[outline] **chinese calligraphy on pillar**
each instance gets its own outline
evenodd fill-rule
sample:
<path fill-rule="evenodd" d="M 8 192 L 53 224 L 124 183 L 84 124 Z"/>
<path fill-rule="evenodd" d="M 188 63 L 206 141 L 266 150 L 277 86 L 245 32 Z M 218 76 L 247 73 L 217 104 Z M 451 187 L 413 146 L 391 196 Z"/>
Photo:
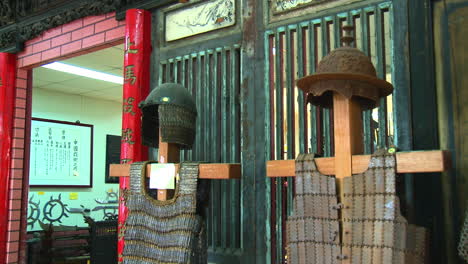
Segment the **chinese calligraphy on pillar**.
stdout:
<path fill-rule="evenodd" d="M 121 163 L 126 164 L 138 161 L 147 160 L 147 148 L 142 145 L 141 132 L 141 112 L 137 105 L 140 102 L 145 99 L 149 91 L 149 77 L 151 46 L 151 13 L 147 11 L 138 9 L 129 9 L 126 13 L 126 22 L 124 56 L 124 73 L 122 120 L 121 155 Z M 120 177 L 120 184 L 119 212 L 118 221 L 118 261 L 120 264 L 123 260 L 122 255 L 124 246 L 125 222 L 127 216 L 127 210 L 125 204 L 125 195 L 128 189 L 129 181 L 128 177 Z"/>
<path fill-rule="evenodd" d="M 133 137 L 133 133 L 132 129 L 127 128 L 122 130 L 122 140 L 121 138 L 122 143 L 134 144 L 135 143 L 132 139 Z"/>
<path fill-rule="evenodd" d="M 128 97 L 130 98 L 124 98 L 123 103 L 123 114 L 127 114 L 128 113 L 132 115 L 135 115 L 134 108 L 134 104 L 132 103 L 136 100 L 132 97 Z"/>
<path fill-rule="evenodd" d="M 124 73 L 124 82 L 127 83 L 131 83 L 129 84 L 134 85 L 136 81 L 137 77 L 135 76 L 134 69 L 134 65 L 127 65 L 129 66 L 125 66 Z"/>

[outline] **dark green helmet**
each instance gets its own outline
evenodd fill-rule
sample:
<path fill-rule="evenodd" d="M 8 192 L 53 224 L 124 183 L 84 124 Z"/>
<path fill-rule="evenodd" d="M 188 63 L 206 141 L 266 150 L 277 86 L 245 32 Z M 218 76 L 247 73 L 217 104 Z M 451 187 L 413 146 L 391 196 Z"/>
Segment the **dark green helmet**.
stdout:
<path fill-rule="evenodd" d="M 196 106 L 192 97 L 186 88 L 179 84 L 173 83 L 166 83 L 158 86 L 152 90 L 145 100 L 138 104 L 142 111 L 142 138 L 143 144 L 153 147 L 158 147 L 159 139 L 159 131 L 161 131 L 162 142 L 175 143 L 180 144 L 182 148 L 190 148 L 193 144 L 195 136 L 195 127 L 197 112 Z"/>

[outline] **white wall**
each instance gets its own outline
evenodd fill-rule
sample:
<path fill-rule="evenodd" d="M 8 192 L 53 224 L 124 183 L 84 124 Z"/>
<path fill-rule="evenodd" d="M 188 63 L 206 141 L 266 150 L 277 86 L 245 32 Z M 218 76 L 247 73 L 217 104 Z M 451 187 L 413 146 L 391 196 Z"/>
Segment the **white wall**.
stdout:
<path fill-rule="evenodd" d="M 104 200 L 106 197 L 106 192 L 111 190 L 118 193 L 118 184 L 105 184 L 106 135 L 121 135 L 121 116 L 122 112 L 121 104 L 114 102 L 87 97 L 56 92 L 42 89 L 33 89 L 33 97 L 32 116 L 38 118 L 43 118 L 63 121 L 74 122 L 78 120 L 82 123 L 94 125 L 93 146 L 93 188 L 30 188 L 29 197 L 33 196 L 33 202 L 40 202 L 40 215 L 39 219 L 43 221 L 43 208 L 46 203 L 51 197 L 56 198 L 61 194 L 61 199 L 68 208 L 78 208 L 82 205 L 87 208 L 92 209 L 100 205 L 94 201 L 95 198 Z M 61 218 L 62 223 L 55 222 L 54 224 L 88 226 L 84 222 L 81 214 L 75 214 L 67 213 L 68 217 Z M 104 215 L 102 209 L 91 214 L 95 220 L 102 220 Z M 41 229 L 37 221 L 32 228 L 28 225 L 28 231 Z M 69 199 L 71 193 L 78 193 L 78 199 L 74 200 Z M 110 204 L 114 207 L 118 204 Z"/>

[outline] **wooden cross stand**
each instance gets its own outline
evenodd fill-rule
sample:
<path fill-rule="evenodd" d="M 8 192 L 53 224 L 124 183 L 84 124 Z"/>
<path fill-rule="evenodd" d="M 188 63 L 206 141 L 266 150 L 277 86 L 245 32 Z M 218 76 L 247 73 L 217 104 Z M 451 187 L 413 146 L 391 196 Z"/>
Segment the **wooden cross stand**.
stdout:
<path fill-rule="evenodd" d="M 343 178 L 356 174 L 364 172 L 368 167 L 371 155 L 362 155 L 363 151 L 362 126 L 362 113 L 361 108 L 357 101 L 353 99 L 349 99 L 340 94 L 335 92 L 333 98 L 334 127 L 335 157 L 318 158 L 314 159 L 318 170 L 323 174 L 336 176 L 338 188 L 340 187 Z M 449 152 L 440 150 L 433 150 L 431 151 L 422 151 L 400 152 L 396 153 L 397 173 L 419 173 L 442 172 L 448 169 L 450 165 Z M 278 160 L 276 161 L 267 161 L 267 166 L 266 168 L 268 177 L 295 177 L 295 160 Z"/>
<path fill-rule="evenodd" d="M 353 98 L 349 99 L 342 95 L 335 92 L 333 96 L 335 153 L 335 157 L 323 158 L 316 158 L 315 161 L 318 170 L 324 175 L 336 175 L 336 183 L 338 199 L 339 204 L 345 202 L 343 187 L 344 178 L 356 174 L 364 172 L 368 167 L 370 159 L 370 155 L 358 155 L 363 153 L 361 109 L 360 105 Z M 398 173 L 442 172 L 447 169 L 449 165 L 448 152 L 442 151 L 417 151 L 413 152 L 402 152 L 396 154 L 396 169 Z M 295 176 L 295 160 L 288 160 L 284 161 L 267 161 L 267 177 L 274 177 Z M 342 259 L 341 264 L 350 264 L 350 251 L 343 251 L 343 256 L 349 256 Z M 340 213 L 337 215 L 341 218 L 344 216 Z"/>
<path fill-rule="evenodd" d="M 213 163 L 209 164 L 199 164 L 199 179 L 241 179 L 241 167 L 240 163 L 233 163 L 229 164 L 219 163 Z M 159 144 L 159 150 L 158 159 L 159 163 L 180 163 L 180 148 L 178 144 L 162 142 L 160 137 Z M 130 164 L 111 164 L 109 173 L 111 177 L 128 177 L 130 174 Z M 157 200 L 167 200 L 170 196 L 170 191 L 162 189 L 158 189 L 157 196 Z M 146 176 L 149 177 L 151 172 L 150 170 L 151 166 L 147 165 Z M 178 164 L 176 164 L 176 171 L 178 167 Z"/>
<path fill-rule="evenodd" d="M 338 203 L 344 202 L 343 182 L 345 177 L 364 172 L 368 167 L 370 159 L 370 155 L 359 155 L 363 153 L 363 142 L 361 136 L 362 124 L 360 107 L 356 101 L 349 99 L 338 93 L 334 93 L 333 97 L 334 121 L 335 157 L 320 158 L 316 158 L 315 161 L 317 168 L 323 175 L 336 175 L 336 182 Z M 433 151 L 422 151 L 404 152 L 396 153 L 396 169 L 397 173 L 408 173 L 441 172 L 449 169 L 449 154 L 447 151 L 435 150 Z M 295 160 L 276 161 L 267 161 L 267 177 L 290 177 L 295 176 Z M 341 260 L 343 264 L 351 263 L 349 258 Z M 342 217 L 341 213 L 338 217 Z"/>
<path fill-rule="evenodd" d="M 333 101 L 335 157 L 315 158 L 315 164 L 322 175 L 335 175 L 337 187 L 338 202 L 344 201 L 343 188 L 343 178 L 362 173 L 368 169 L 371 155 L 363 155 L 363 134 L 362 109 L 375 107 L 367 102 L 375 102 L 381 97 L 387 96 L 392 90 L 392 85 L 375 77 L 375 69 L 366 55 L 348 45 L 354 40 L 349 33 L 343 37 L 344 47 L 335 50 L 324 58 L 317 68 L 317 74 L 307 76 L 298 81 L 298 87 L 304 91 L 312 95 L 311 100 L 314 104 L 329 106 Z M 422 151 L 400 152 L 396 153 L 396 173 L 414 173 L 443 172 L 450 167 L 449 152 L 440 150 Z M 295 177 L 295 160 L 290 160 L 267 161 L 267 177 Z M 325 92 L 333 92 L 332 98 L 324 96 Z M 344 31 L 353 29 L 349 26 L 344 26 Z M 353 60 L 346 61 L 350 56 Z M 348 263 L 349 259 L 341 263 Z M 368 100 L 363 102 L 363 98 Z"/>
<path fill-rule="evenodd" d="M 386 96 L 392 92 L 393 88 L 391 84 L 375 77 L 375 69 L 370 60 L 366 55 L 355 48 L 351 48 L 351 43 L 355 40 L 352 36 L 353 26 L 347 25 L 342 28 L 346 33 L 341 39 L 343 43 L 343 47 L 334 50 L 319 63 L 316 74 L 307 76 L 298 81 L 298 87 L 304 91 L 312 95 L 311 100 L 314 104 L 330 106 L 329 97 L 325 94 L 333 92 L 334 133 L 335 157 L 314 159 L 318 170 L 323 174 L 336 176 L 338 187 L 340 187 L 343 178 L 363 172 L 369 167 L 370 155 L 361 155 L 363 151 L 362 110 L 366 108 L 373 108 L 380 97 Z M 449 165 L 449 153 L 440 150 L 422 151 L 396 153 L 397 173 L 410 173 L 441 172 L 446 170 Z M 295 161 L 290 159 L 285 161 L 267 161 L 267 177 L 282 177 L 295 176 Z"/>

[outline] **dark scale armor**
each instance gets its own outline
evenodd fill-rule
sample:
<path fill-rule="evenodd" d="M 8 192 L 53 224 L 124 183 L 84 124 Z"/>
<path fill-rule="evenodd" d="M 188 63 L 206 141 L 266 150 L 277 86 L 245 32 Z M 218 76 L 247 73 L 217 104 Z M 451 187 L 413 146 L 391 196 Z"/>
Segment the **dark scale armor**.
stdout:
<path fill-rule="evenodd" d="M 426 232 L 424 228 L 408 224 L 406 220 L 400 213 L 399 200 L 396 194 L 396 181 L 395 156 L 378 152 L 372 156 L 368 170 L 363 173 L 344 178 L 343 187 L 343 204 L 337 205 L 335 178 L 330 176 L 322 175 L 317 169 L 312 155 L 300 155 L 296 162 L 296 189 L 297 195 L 294 201 L 294 213 L 288 220 L 289 258 L 291 264 L 306 263 L 328 264 L 341 262 L 361 264 L 400 264 L 409 263 L 413 264 L 424 263 Z M 342 219 L 342 226 L 340 231 L 337 211 L 341 209 Z"/>
<path fill-rule="evenodd" d="M 145 174 L 146 166 L 149 162 L 139 162 L 131 164 L 130 177 L 130 191 L 126 203 L 129 213 L 126 223 L 125 244 L 123 255 L 125 264 L 174 263 L 207 264 L 206 247 L 206 238 L 204 222 L 201 216 L 197 214 L 197 195 L 198 163 L 182 163 L 180 169 L 180 181 L 176 187 L 174 198 L 166 201 L 157 201 L 147 194 Z"/>
<path fill-rule="evenodd" d="M 161 137 L 163 142 L 177 143 L 182 146 L 191 147 L 194 141 L 195 137 L 196 113 L 192 112 L 181 106 L 175 105 L 163 105 L 165 104 L 159 106 L 159 122 Z"/>
<path fill-rule="evenodd" d="M 465 219 L 460 236 L 459 247 L 458 245 L 459 256 L 463 259 L 468 263 L 468 209 L 467 207 L 465 215 Z"/>

